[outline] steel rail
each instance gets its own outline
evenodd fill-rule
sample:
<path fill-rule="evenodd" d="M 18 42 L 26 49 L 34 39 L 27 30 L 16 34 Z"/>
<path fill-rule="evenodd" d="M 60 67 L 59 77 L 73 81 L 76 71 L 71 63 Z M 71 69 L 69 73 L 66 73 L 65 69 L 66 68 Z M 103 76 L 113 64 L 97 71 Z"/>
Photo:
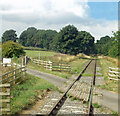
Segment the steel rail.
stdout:
<path fill-rule="evenodd" d="M 55 116 L 60 108 L 63 104 L 67 98 L 67 96 L 66 96 L 69 90 L 71 89 L 75 82 L 79 80 L 82 76 L 82 75 L 90 64 L 93 60 L 94 59 L 90 60 L 83 70 L 82 70 L 77 78 L 69 87 L 63 95 L 59 100 L 50 111 L 48 114 L 48 116 L 53 116 L 54 115 Z"/>
<path fill-rule="evenodd" d="M 93 109 L 92 103 L 93 91 L 95 83 L 96 74 L 96 70 L 97 60 L 96 58 L 95 62 L 93 76 L 93 83 L 92 83 L 90 92 L 89 97 L 89 103 L 88 112 L 88 116 L 93 116 L 93 112 L 94 108 Z"/>

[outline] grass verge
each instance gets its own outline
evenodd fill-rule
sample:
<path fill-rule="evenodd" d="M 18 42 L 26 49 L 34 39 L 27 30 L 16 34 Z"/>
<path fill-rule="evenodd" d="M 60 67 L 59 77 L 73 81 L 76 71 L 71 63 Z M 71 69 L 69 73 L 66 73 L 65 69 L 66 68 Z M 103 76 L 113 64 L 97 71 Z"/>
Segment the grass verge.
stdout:
<path fill-rule="evenodd" d="M 44 91 L 42 90 L 56 90 L 56 87 L 52 84 L 42 79 L 36 77 L 29 74 L 26 74 L 26 80 L 22 83 L 16 86 L 13 86 L 11 89 L 11 114 L 15 114 L 18 113 L 29 106 L 29 105 L 34 104 L 36 100 L 38 95 L 44 95 Z"/>
<path fill-rule="evenodd" d="M 101 59 L 100 62 L 102 70 L 102 74 L 103 74 L 105 80 L 105 84 L 104 85 L 100 85 L 100 87 L 104 88 L 102 89 L 108 89 L 106 90 L 112 91 L 118 93 L 118 81 L 116 81 L 108 79 L 108 75 L 109 67 L 116 67 L 115 64 L 105 59 Z"/>

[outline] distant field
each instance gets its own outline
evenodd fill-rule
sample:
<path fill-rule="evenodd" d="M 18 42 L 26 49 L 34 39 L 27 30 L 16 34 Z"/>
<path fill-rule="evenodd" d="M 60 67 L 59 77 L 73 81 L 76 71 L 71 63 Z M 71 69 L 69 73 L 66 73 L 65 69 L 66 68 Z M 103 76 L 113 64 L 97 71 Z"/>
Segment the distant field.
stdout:
<path fill-rule="evenodd" d="M 46 51 L 37 51 L 27 50 L 23 50 L 25 51 L 27 56 L 35 58 L 39 58 L 39 54 L 40 52 L 40 56 L 47 56 L 45 57 L 53 56 L 58 53 L 54 52 Z"/>

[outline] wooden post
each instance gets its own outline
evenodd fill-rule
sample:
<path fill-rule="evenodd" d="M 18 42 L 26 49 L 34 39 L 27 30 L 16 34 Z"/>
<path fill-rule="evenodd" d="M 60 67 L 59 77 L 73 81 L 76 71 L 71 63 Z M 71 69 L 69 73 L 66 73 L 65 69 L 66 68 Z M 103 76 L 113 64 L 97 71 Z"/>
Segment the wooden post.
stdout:
<path fill-rule="evenodd" d="M 48 69 L 47 66 L 47 60 L 46 63 L 46 71 Z"/>
<path fill-rule="evenodd" d="M 10 91 L 10 84 L 0 84 L 0 88 L 1 92 L 0 90 L 0 96 L 4 99 L 0 99 L 0 105 L 1 103 L 0 111 L 0 115 L 4 114 L 2 113 L 5 112 L 5 114 L 10 114 L 10 94 L 11 96 Z M 6 88 L 6 90 L 4 91 L 2 91 L 2 88 Z M 3 98 L 3 96 L 4 96 L 4 97 Z M 6 98 L 7 98 L 7 99 L 6 100 Z M 6 105 L 5 106 L 5 104 L 6 104 Z"/>
<path fill-rule="evenodd" d="M 50 65 L 50 69 L 52 72 L 52 62 Z"/>
<path fill-rule="evenodd" d="M 61 64 L 59 64 L 60 68 L 60 73 L 61 71 Z"/>
<path fill-rule="evenodd" d="M 26 73 L 26 67 L 24 67 L 24 79 L 25 81 Z"/>
<path fill-rule="evenodd" d="M 13 75 L 14 79 L 13 84 L 15 84 L 16 73 L 16 69 L 14 72 L 14 77 Z"/>
<path fill-rule="evenodd" d="M 25 67 L 27 62 L 27 57 L 25 55 Z"/>
<path fill-rule="evenodd" d="M 69 73 L 71 70 L 71 65 L 69 65 Z"/>
<path fill-rule="evenodd" d="M 22 66 L 24 66 L 24 60 L 22 56 Z"/>

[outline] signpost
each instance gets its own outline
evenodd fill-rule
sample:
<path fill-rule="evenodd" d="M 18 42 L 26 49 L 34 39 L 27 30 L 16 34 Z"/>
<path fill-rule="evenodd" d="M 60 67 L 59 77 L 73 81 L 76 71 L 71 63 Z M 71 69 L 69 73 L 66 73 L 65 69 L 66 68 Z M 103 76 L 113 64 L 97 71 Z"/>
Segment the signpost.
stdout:
<path fill-rule="evenodd" d="M 39 61 L 40 59 L 40 51 L 39 53 Z"/>
<path fill-rule="evenodd" d="M 6 66 L 11 66 L 11 58 L 3 58 L 3 64 L 8 65 Z"/>

